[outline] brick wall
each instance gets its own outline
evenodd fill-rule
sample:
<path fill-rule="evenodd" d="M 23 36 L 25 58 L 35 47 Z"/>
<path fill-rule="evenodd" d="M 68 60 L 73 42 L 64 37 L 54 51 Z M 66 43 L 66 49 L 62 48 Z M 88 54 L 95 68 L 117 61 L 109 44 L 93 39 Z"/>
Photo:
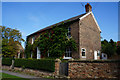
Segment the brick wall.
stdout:
<path fill-rule="evenodd" d="M 120 77 L 120 61 L 112 61 L 114 60 L 110 61 L 109 60 L 105 61 L 86 61 L 72 60 L 74 61 L 69 61 L 69 63 L 68 68 L 69 66 L 68 72 L 68 76 L 71 78 L 117 78 L 119 77 L 120 79 L 119 75 Z"/>
<path fill-rule="evenodd" d="M 71 28 L 71 35 L 76 42 L 78 44 L 79 42 L 79 37 L 78 39 L 79 35 L 79 31 L 78 33 L 79 29 L 79 20 L 73 22 L 71 22 L 70 26 L 66 26 Z M 39 36 L 41 34 L 45 33 L 45 31 L 42 32 L 38 33 L 28 37 L 28 42 L 32 43 L 32 37 L 35 37 L 36 40 Z M 78 49 L 77 51 L 73 51 L 72 53 L 72 57 L 76 59 L 80 58 L 79 51 L 78 53 L 79 49 L 79 48 Z M 78 47 L 80 47 L 78 46 L 80 45 L 76 46 Z M 51 29 L 50 28 L 50 30 L 51 30 Z"/>
<path fill-rule="evenodd" d="M 98 28 L 96 27 L 98 27 L 95 22 L 94 19 L 91 14 L 87 16 L 86 17 L 79 21 L 79 42 L 80 48 L 79 46 L 80 59 L 82 59 L 81 54 L 82 56 L 81 52 L 81 48 L 85 48 L 86 50 L 86 57 L 87 61 L 89 59 L 94 59 L 94 51 L 97 50 L 95 51 L 101 50 L 101 43 L 100 32 Z"/>
<path fill-rule="evenodd" d="M 79 44 L 79 21 L 77 21 L 75 22 L 70 25 L 71 29 L 71 35 L 74 40 L 75 40 L 77 44 Z M 78 47 L 77 50 L 78 51 L 72 51 L 72 58 L 76 59 L 80 58 L 79 51 L 78 53 L 79 49 L 79 45 L 76 46 Z"/>
<path fill-rule="evenodd" d="M 56 59 L 55 62 L 55 70 L 54 75 L 59 75 L 60 64 L 61 60 L 60 59 Z"/>

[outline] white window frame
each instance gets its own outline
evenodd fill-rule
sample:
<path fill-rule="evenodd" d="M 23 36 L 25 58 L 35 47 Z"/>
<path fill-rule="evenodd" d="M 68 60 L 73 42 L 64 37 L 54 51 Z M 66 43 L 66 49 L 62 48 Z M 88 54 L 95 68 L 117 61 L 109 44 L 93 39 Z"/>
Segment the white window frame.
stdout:
<path fill-rule="evenodd" d="M 41 59 L 41 53 L 38 47 L 37 48 L 37 59 Z"/>
<path fill-rule="evenodd" d="M 49 39 L 51 37 L 51 33 L 49 31 L 48 37 L 49 35 Z"/>
<path fill-rule="evenodd" d="M 34 43 L 35 39 L 35 37 L 32 37 L 32 45 Z"/>
<path fill-rule="evenodd" d="M 50 56 L 49 51 L 48 49 L 48 58 Z"/>
<path fill-rule="evenodd" d="M 81 54 L 82 58 L 86 58 L 86 49 L 85 48 L 81 48 Z M 85 50 L 84 53 L 85 51 L 85 56 L 82 55 L 82 51 L 84 49 Z"/>
<path fill-rule="evenodd" d="M 68 29 L 67 36 L 69 39 L 71 37 L 71 27 L 68 27 Z M 69 34 L 70 32 L 70 35 L 68 35 Z"/>
<path fill-rule="evenodd" d="M 98 49 L 97 54 L 97 56 L 100 57 L 100 51 Z"/>
<path fill-rule="evenodd" d="M 33 58 L 33 52 L 31 52 L 31 58 Z"/>
<path fill-rule="evenodd" d="M 72 56 L 72 50 L 69 48 L 67 48 L 65 53 L 66 55 L 66 53 L 69 54 L 69 56 L 70 56 L 71 53 Z M 67 58 L 64 54 L 64 58 L 62 59 L 72 59 L 72 57 L 68 57 Z M 68 49 L 69 49 L 69 50 L 68 51 Z"/>

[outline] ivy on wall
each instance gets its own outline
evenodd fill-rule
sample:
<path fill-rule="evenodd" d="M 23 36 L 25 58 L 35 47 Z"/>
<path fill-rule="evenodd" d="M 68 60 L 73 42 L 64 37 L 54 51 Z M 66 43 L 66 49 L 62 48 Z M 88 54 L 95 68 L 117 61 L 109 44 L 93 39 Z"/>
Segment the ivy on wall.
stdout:
<path fill-rule="evenodd" d="M 41 52 L 41 53 L 44 57 L 48 57 L 49 54 L 49 58 L 59 58 L 63 56 L 65 54 L 66 48 L 70 48 L 75 51 L 77 50 L 77 46 L 76 48 L 77 45 L 75 41 L 72 37 L 69 38 L 67 37 L 68 27 L 70 24 L 65 24 L 63 23 L 62 25 L 58 26 L 57 25 L 53 28 L 50 30 L 46 30 L 46 32 L 39 35 L 41 36 L 37 38 L 33 44 L 32 46 L 31 44 L 31 49 L 30 46 L 28 46 L 29 48 L 26 47 L 26 49 L 29 49 L 28 52 L 29 50 L 33 51 L 38 47 Z M 34 54 L 36 55 L 35 52 Z"/>

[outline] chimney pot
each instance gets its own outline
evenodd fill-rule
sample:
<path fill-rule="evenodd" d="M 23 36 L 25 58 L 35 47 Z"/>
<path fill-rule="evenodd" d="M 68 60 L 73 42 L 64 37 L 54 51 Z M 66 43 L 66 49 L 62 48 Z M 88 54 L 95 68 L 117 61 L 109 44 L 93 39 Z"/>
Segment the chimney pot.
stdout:
<path fill-rule="evenodd" d="M 90 4 L 88 2 L 85 6 L 86 12 L 87 13 L 93 10 L 92 9 L 92 8 Z"/>

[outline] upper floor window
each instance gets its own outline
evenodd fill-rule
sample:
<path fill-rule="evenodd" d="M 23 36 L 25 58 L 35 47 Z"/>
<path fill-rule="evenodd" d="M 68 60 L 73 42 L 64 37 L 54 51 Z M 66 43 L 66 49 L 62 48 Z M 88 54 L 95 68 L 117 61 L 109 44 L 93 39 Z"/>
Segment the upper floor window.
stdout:
<path fill-rule="evenodd" d="M 86 49 L 84 48 L 81 49 L 82 57 L 85 58 L 86 58 Z"/>
<path fill-rule="evenodd" d="M 51 35 L 50 31 L 48 35 L 49 37 L 49 39 Z"/>
<path fill-rule="evenodd" d="M 35 37 L 32 37 L 32 45 L 34 43 L 35 39 Z"/>
<path fill-rule="evenodd" d="M 71 36 L 71 29 L 72 28 L 68 27 L 68 32 L 67 35 L 69 39 Z"/>

